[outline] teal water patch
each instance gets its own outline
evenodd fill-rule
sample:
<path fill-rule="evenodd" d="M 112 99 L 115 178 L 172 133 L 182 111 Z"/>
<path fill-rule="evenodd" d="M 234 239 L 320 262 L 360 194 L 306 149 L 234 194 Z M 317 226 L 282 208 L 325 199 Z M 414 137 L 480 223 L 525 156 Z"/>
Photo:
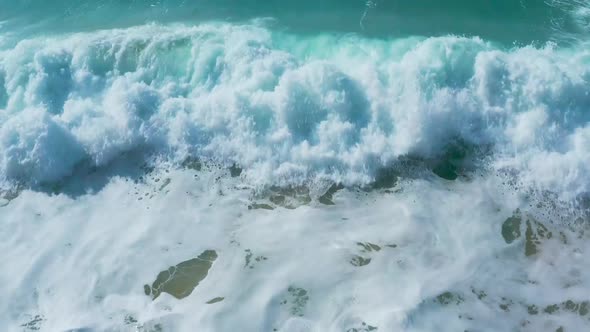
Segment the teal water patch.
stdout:
<path fill-rule="evenodd" d="M 440 1 L 430 0 L 408 1 L 386 0 L 365 1 L 351 0 L 292 1 L 282 0 L 259 1 L 249 0 L 194 1 L 174 0 L 123 1 L 108 0 L 102 1 L 85 0 L 73 2 L 64 0 L 52 1 L 31 0 L 27 1 L 14 1 L 7 4 L 0 15 L 0 21 L 7 20 L 9 26 L 33 33 L 43 31 L 64 31 L 122 27 L 155 21 L 162 22 L 200 22 L 214 20 L 242 22 L 258 18 L 273 18 L 276 25 L 301 33 L 311 34 L 328 31 L 349 33 L 354 32 L 374 37 L 415 35 L 436 36 L 448 34 L 479 36 L 508 42 L 517 41 L 526 42 L 547 40 L 555 36 L 557 30 L 562 35 L 576 33 L 585 25 L 580 9 L 584 4 L 578 1 L 501 0 L 492 2 L 459 0 Z"/>

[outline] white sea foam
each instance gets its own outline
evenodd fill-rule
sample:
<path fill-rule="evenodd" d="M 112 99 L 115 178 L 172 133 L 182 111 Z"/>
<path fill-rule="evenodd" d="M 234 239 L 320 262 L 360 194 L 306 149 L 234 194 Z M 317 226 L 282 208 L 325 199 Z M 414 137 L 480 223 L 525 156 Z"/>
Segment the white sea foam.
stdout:
<path fill-rule="evenodd" d="M 544 312 L 545 308 L 571 300 L 579 307 L 588 300 L 587 235 L 549 223 L 545 224 L 555 236 L 539 237 L 538 254 L 525 251 L 533 242 L 527 232 L 538 232 L 522 223 L 521 237 L 507 245 L 502 224 L 519 207 L 524 214 L 528 204 L 524 196 L 505 190 L 496 179 L 456 182 L 417 180 L 399 182 L 394 193 L 341 191 L 334 197 L 335 207 L 313 204 L 294 209 L 248 209 L 251 199 L 247 190 L 235 190 L 240 179 L 220 177 L 219 171 L 160 171 L 138 184 L 116 176 L 100 193 L 74 198 L 25 190 L 7 206 L 0 209 L 0 248 L 3 254 L 0 289 L 6 300 L 0 303 L 0 321 L 7 331 L 18 331 L 22 323 L 46 331 L 62 331 L 85 328 L 89 331 L 150 331 L 157 323 L 166 331 L 265 331 L 345 331 L 373 326 L 383 330 L 423 331 L 468 329 L 507 330 L 519 328 L 524 321 L 529 330 L 554 330 L 563 325 L 568 330 L 579 330 L 588 325 L 588 317 L 560 307 L 557 313 Z M 207 276 L 188 297 L 179 300 L 164 292 L 155 300 L 144 294 L 143 284 L 151 285 L 159 272 L 198 255 L 205 250 L 215 250 L 218 256 Z M 207 304 L 208 300 L 223 296 L 221 303 Z M 529 306 L 535 306 L 540 313 L 527 313 Z"/>

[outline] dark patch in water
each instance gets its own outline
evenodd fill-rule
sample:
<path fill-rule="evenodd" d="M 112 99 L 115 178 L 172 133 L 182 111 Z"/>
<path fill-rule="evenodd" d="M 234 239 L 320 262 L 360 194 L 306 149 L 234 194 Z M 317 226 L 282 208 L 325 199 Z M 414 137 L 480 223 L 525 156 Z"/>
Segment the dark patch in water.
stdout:
<path fill-rule="evenodd" d="M 457 179 L 462 170 L 463 165 L 465 160 L 471 152 L 472 148 L 464 142 L 460 141 L 448 145 L 443 154 L 434 164 L 432 172 L 441 178 L 452 181 Z"/>
<path fill-rule="evenodd" d="M 5 199 L 0 197 L 0 207 L 2 207 L 7 206 L 10 202 L 9 200 Z"/>
<path fill-rule="evenodd" d="M 262 203 L 253 203 L 248 206 L 248 210 L 257 209 L 274 210 L 274 207 L 268 204 Z"/>
<path fill-rule="evenodd" d="M 487 293 L 485 291 L 481 290 L 476 290 L 476 289 L 472 287 L 471 290 L 474 295 L 476 295 L 479 300 L 482 300 L 486 298 L 487 297 Z"/>
<path fill-rule="evenodd" d="M 41 324 L 42 326 L 43 321 L 45 321 L 44 317 L 40 315 L 36 315 L 33 317 L 31 317 L 31 320 L 21 325 L 25 330 L 29 330 L 36 331 L 41 329 Z"/>
<path fill-rule="evenodd" d="M 8 205 L 13 200 L 17 198 L 22 190 L 22 187 L 18 186 L 15 187 L 6 189 L 4 189 L 0 188 L 0 207 L 3 207 Z"/>
<path fill-rule="evenodd" d="M 162 191 L 164 189 L 171 183 L 171 179 L 169 178 L 165 178 L 161 186 L 159 187 L 158 191 Z M 155 181 L 158 182 L 160 181 Z"/>
<path fill-rule="evenodd" d="M 537 315 L 539 312 L 539 308 L 535 305 L 531 305 L 527 306 L 527 311 L 529 315 Z"/>
<path fill-rule="evenodd" d="M 552 233 L 542 224 L 534 220 L 529 219 L 526 223 L 525 240 L 525 256 L 533 256 L 539 252 L 539 247 L 544 239 L 549 239 L 552 237 Z"/>
<path fill-rule="evenodd" d="M 368 265 L 371 261 L 371 258 L 366 258 L 361 256 L 355 255 L 355 257 L 354 255 L 350 261 L 350 263 L 354 266 L 355 266 L 359 267 Z"/>
<path fill-rule="evenodd" d="M 206 304 L 214 304 L 220 302 L 224 300 L 224 297 L 216 297 L 206 302 Z"/>
<path fill-rule="evenodd" d="M 374 326 L 372 326 L 362 321 L 361 326 L 347 329 L 346 332 L 367 332 L 374 331 L 378 330 L 378 328 Z"/>
<path fill-rule="evenodd" d="M 344 186 L 340 184 L 333 184 L 323 195 L 319 197 L 318 201 L 323 204 L 328 205 L 335 205 L 333 201 L 333 195 L 340 190 L 344 189 Z"/>
<path fill-rule="evenodd" d="M 182 162 L 181 166 L 186 169 L 190 169 L 192 170 L 199 171 L 202 169 L 202 165 L 201 161 L 197 158 L 192 157 L 188 157 Z"/>
<path fill-rule="evenodd" d="M 448 305 L 453 304 L 458 305 L 464 302 L 464 298 L 459 294 L 453 293 L 448 291 L 436 296 L 435 301 L 436 302 L 442 305 Z"/>
<path fill-rule="evenodd" d="M 5 87 L 5 75 L 6 75 L 5 71 L 0 68 L 0 109 L 2 109 L 6 108 L 8 100 L 8 94 Z"/>
<path fill-rule="evenodd" d="M 433 173 L 440 177 L 441 178 L 452 181 L 452 180 L 456 180 L 458 177 L 458 169 L 453 163 L 449 162 L 443 162 L 436 165 L 433 169 Z"/>
<path fill-rule="evenodd" d="M 229 168 L 229 169 L 231 177 L 239 177 L 241 174 L 243 170 L 238 165 L 234 164 Z"/>
<path fill-rule="evenodd" d="M 271 202 L 277 205 L 284 205 L 286 200 L 286 197 L 282 195 L 278 194 L 274 195 L 273 195 L 269 198 Z"/>
<path fill-rule="evenodd" d="M 545 240 L 549 240 L 553 238 L 553 234 L 548 227 L 530 216 L 523 216 L 518 209 L 512 216 L 504 221 L 501 232 L 503 238 L 508 245 L 521 238 L 524 229 L 524 254 L 528 257 L 536 255 L 540 251 L 540 247 Z M 562 232 L 558 232 L 559 240 L 564 244 L 568 243 L 566 235 Z"/>
<path fill-rule="evenodd" d="M 245 258 L 245 262 L 244 267 L 245 268 L 249 266 L 251 262 L 251 259 L 253 255 L 250 249 L 245 249 L 246 254 Z"/>
<path fill-rule="evenodd" d="M 147 295 L 151 295 L 154 300 L 163 292 L 167 293 L 178 299 L 188 297 L 198 285 L 207 275 L 213 263 L 218 258 L 217 253 L 213 250 L 206 250 L 196 258 L 182 262 L 159 273 L 156 279 L 153 283 L 151 287 L 148 285 L 144 285 L 144 291 Z"/>
<path fill-rule="evenodd" d="M 136 318 L 131 315 L 126 315 L 124 319 L 124 323 L 127 325 L 135 324 L 139 321 Z"/>
<path fill-rule="evenodd" d="M 289 209 L 294 209 L 300 206 L 308 204 L 312 201 L 309 192 L 309 188 L 304 186 L 288 187 L 276 187 L 272 186 L 269 191 L 269 199 L 273 204 Z"/>
<path fill-rule="evenodd" d="M 505 220 L 505 221 L 502 225 L 502 235 L 506 243 L 509 244 L 521 237 L 521 224 L 522 220 L 520 216 L 515 215 Z"/>
<path fill-rule="evenodd" d="M 394 187 L 399 177 L 400 173 L 396 169 L 392 168 L 383 168 L 378 171 L 374 181 L 371 187 L 373 189 L 388 189 Z"/>
<path fill-rule="evenodd" d="M 543 311 L 548 314 L 555 314 L 560 311 L 564 311 L 572 313 L 577 314 L 582 317 L 586 316 L 590 311 L 590 301 L 576 302 L 572 300 L 567 300 L 563 302 L 558 304 L 552 304 L 545 307 Z M 530 309 L 528 313 L 531 313 Z M 537 307 L 533 305 L 533 307 Z"/>
<path fill-rule="evenodd" d="M 287 288 L 288 294 L 288 299 L 283 300 L 280 305 L 285 305 L 289 303 L 290 305 L 289 311 L 291 315 L 297 316 L 301 317 L 304 316 L 305 309 L 309 300 L 309 295 L 306 289 L 290 286 Z"/>
<path fill-rule="evenodd" d="M 555 304 L 547 306 L 544 310 L 544 312 L 550 314 L 557 313 L 555 312 L 559 311 L 559 306 L 556 304 Z"/>
<path fill-rule="evenodd" d="M 263 261 L 266 261 L 268 258 L 264 256 L 259 255 L 259 256 L 254 257 L 253 252 L 249 249 L 245 249 L 246 254 L 244 268 L 254 269 L 255 265 Z"/>
<path fill-rule="evenodd" d="M 369 242 L 357 242 L 356 245 L 361 248 L 359 251 L 362 255 L 354 255 L 349 262 L 354 266 L 360 267 L 368 265 L 371 262 L 372 258 L 368 257 L 363 257 L 377 252 L 382 251 L 382 246 Z M 396 248 L 398 245 L 385 245 L 386 247 L 391 248 Z"/>
<path fill-rule="evenodd" d="M 362 252 L 366 253 L 374 251 L 380 251 L 381 249 L 381 247 L 375 244 L 368 242 L 365 243 L 357 242 L 357 245 L 361 247 L 362 248 L 361 251 Z"/>

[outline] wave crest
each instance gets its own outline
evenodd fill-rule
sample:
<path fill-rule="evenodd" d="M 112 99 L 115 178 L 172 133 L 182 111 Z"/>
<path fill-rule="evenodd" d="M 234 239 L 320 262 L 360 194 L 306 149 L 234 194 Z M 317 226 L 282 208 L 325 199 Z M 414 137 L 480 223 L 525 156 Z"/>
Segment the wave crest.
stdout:
<path fill-rule="evenodd" d="M 229 165 L 237 164 L 245 169 L 244 176 L 256 184 L 291 183 L 325 178 L 348 185 L 373 182 L 378 170 L 394 163 L 404 155 L 432 158 L 443 155 L 446 147 L 458 140 L 474 146 L 493 146 L 491 166 L 498 169 L 509 167 L 517 170 L 533 184 L 548 187 L 567 196 L 588 192 L 590 155 L 587 144 L 590 97 L 590 52 L 583 48 L 559 49 L 550 45 L 543 48 L 526 47 L 504 50 L 477 38 L 448 37 L 418 38 L 384 41 L 329 35 L 302 37 L 274 33 L 256 25 L 206 24 L 194 27 L 154 25 L 21 41 L 14 50 L 0 52 L 0 81 L 4 81 L 5 101 L 0 112 L 0 176 L 7 181 L 23 181 L 31 185 L 52 181 L 71 173 L 77 163 L 89 161 L 100 167 L 127 151 L 148 150 L 180 162 L 192 155 Z"/>

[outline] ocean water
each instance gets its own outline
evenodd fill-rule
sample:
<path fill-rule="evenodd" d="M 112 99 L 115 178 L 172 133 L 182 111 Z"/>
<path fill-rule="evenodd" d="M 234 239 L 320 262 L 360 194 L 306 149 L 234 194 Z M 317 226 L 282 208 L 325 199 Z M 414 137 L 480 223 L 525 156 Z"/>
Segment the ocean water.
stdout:
<path fill-rule="evenodd" d="M 0 331 L 302 331 L 587 331 L 590 327 L 590 6 L 588 0 L 413 0 L 321 0 L 315 1 L 255 0 L 0 0 Z"/>

